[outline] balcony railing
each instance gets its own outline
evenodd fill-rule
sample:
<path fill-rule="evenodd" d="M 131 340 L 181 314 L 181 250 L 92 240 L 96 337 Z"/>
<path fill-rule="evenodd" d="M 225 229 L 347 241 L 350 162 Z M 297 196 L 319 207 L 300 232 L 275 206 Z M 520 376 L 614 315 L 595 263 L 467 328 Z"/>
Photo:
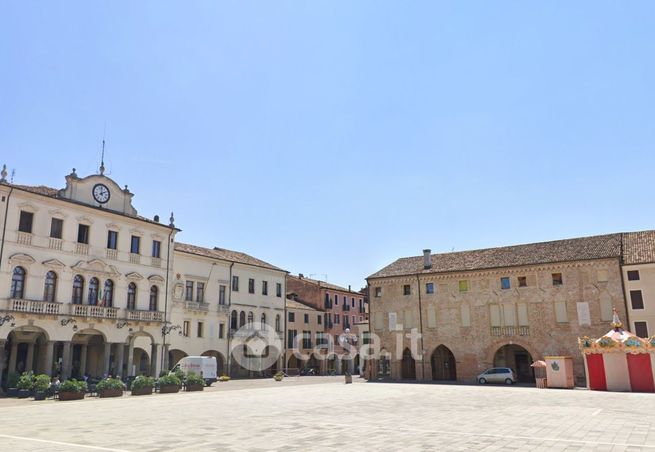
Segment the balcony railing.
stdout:
<path fill-rule="evenodd" d="M 529 330 L 529 326 L 519 326 L 519 335 L 522 336 L 529 336 L 530 334 Z"/>
<path fill-rule="evenodd" d="M 82 305 L 70 304 L 70 314 L 74 316 L 101 318 L 114 319 L 118 318 L 118 314 L 119 308 L 102 306 L 90 305 Z"/>
<path fill-rule="evenodd" d="M 63 240 L 61 239 L 53 238 L 49 238 L 49 248 L 54 250 L 58 250 L 61 251 L 62 249 Z"/>
<path fill-rule="evenodd" d="M 80 243 L 76 243 L 75 253 L 78 254 L 84 255 L 88 255 L 89 253 L 89 246 L 88 244 Z"/>
<path fill-rule="evenodd" d="M 208 311 L 209 309 L 209 304 L 207 303 L 188 301 L 186 301 L 185 304 L 186 309 L 189 310 L 204 311 Z"/>
<path fill-rule="evenodd" d="M 126 318 L 129 320 L 138 321 L 155 321 L 159 322 L 163 321 L 163 312 L 158 311 L 138 310 L 126 310 L 127 314 Z"/>
<path fill-rule="evenodd" d="M 522 336 L 529 336 L 529 326 L 520 326 L 518 327 L 511 325 L 509 326 L 492 326 L 490 332 L 492 337 L 511 336 L 519 335 Z"/>
<path fill-rule="evenodd" d="M 130 253 L 129 258 L 130 263 L 135 264 L 140 264 L 140 254 Z"/>
<path fill-rule="evenodd" d="M 118 254 L 117 250 L 113 249 L 107 249 L 106 251 L 106 255 L 107 259 L 118 260 Z"/>
<path fill-rule="evenodd" d="M 221 312 L 228 313 L 230 309 L 229 305 L 223 304 L 218 304 L 218 311 Z"/>
<path fill-rule="evenodd" d="M 161 258 L 156 257 L 152 257 L 151 260 L 151 266 L 154 267 L 160 268 L 161 266 Z"/>
<path fill-rule="evenodd" d="M 17 243 L 23 245 L 31 245 L 32 243 L 32 233 L 20 232 L 20 230 L 17 234 Z"/>
<path fill-rule="evenodd" d="M 61 303 L 53 302 L 48 302 L 40 300 L 10 299 L 9 310 L 17 312 L 33 313 L 38 314 L 58 315 L 60 313 Z"/>

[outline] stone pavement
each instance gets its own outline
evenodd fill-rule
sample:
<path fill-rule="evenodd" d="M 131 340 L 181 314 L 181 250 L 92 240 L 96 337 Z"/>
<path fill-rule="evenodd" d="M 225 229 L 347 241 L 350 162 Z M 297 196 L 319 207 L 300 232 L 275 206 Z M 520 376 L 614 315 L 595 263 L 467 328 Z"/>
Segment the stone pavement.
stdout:
<path fill-rule="evenodd" d="M 355 378 L 355 384 L 345 385 L 340 377 L 294 377 L 279 383 L 270 380 L 234 381 L 216 384 L 205 392 L 108 399 L 92 398 L 73 402 L 0 400 L 0 450 L 13 451 L 37 450 L 60 451 L 144 451 L 175 450 L 189 451 L 286 450 L 297 451 L 342 449 L 359 450 L 450 450 L 623 451 L 655 451 L 655 394 L 606 393 L 577 390 L 541 390 L 523 387 L 366 383 Z"/>

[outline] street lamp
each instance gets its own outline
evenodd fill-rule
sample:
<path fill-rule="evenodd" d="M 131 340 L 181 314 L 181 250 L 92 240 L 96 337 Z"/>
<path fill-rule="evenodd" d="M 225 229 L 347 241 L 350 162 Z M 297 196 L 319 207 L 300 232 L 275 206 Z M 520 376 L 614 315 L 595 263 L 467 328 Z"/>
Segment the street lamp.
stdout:
<path fill-rule="evenodd" d="M 3 317 L 0 317 L 0 326 L 4 325 L 6 323 L 11 322 L 10 326 L 12 327 L 15 326 L 15 321 L 14 323 L 15 318 L 11 315 L 8 314 Z"/>
<path fill-rule="evenodd" d="M 350 364 L 352 359 L 350 356 L 350 346 L 356 345 L 358 340 L 357 335 L 351 333 L 349 328 L 345 328 L 347 329 L 339 337 L 339 341 L 342 347 L 344 348 L 347 359 L 348 367 Z M 352 376 L 349 368 L 344 372 L 345 380 L 346 384 L 352 383 Z"/>

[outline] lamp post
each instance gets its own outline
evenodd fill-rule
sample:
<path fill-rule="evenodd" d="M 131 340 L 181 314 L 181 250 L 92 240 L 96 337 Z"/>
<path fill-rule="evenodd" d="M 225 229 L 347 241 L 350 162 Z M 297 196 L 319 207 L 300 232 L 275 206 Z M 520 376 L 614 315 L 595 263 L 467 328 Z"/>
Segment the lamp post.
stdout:
<path fill-rule="evenodd" d="M 352 358 L 350 354 L 350 346 L 356 345 L 358 340 L 357 335 L 351 333 L 349 328 L 346 328 L 343 334 L 340 335 L 339 340 L 341 345 L 345 351 L 346 361 L 348 366 L 350 367 Z M 345 383 L 348 384 L 352 383 L 352 376 L 349 368 L 344 371 Z"/>
<path fill-rule="evenodd" d="M 14 323 L 15 318 L 11 315 L 8 314 L 3 317 L 0 317 L 0 326 L 4 325 L 6 323 L 11 322 L 10 326 L 15 326 L 15 321 Z"/>

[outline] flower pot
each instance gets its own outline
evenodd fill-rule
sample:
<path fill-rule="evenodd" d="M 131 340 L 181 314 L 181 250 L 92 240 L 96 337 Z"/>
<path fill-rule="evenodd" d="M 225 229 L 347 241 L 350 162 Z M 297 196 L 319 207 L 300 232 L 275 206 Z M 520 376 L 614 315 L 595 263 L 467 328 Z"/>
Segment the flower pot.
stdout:
<path fill-rule="evenodd" d="M 32 396 L 32 391 L 28 389 L 20 389 L 19 388 L 17 397 L 21 399 L 26 398 L 28 398 Z"/>
<path fill-rule="evenodd" d="M 153 387 L 151 386 L 145 386 L 147 387 L 136 388 L 131 390 L 131 395 L 136 396 L 145 395 L 149 395 L 153 393 Z"/>
<path fill-rule="evenodd" d="M 123 390 L 121 389 L 105 389 L 100 391 L 99 392 L 99 397 L 102 398 L 115 397 L 119 397 L 123 395 Z"/>
<path fill-rule="evenodd" d="M 46 398 L 46 392 L 44 391 L 36 392 L 34 393 L 34 397 L 35 401 L 39 401 L 47 399 Z"/>
<path fill-rule="evenodd" d="M 200 384 L 189 384 L 191 385 L 186 385 L 186 390 L 187 392 L 196 391 L 202 391 L 204 390 L 204 386 Z"/>
<path fill-rule="evenodd" d="M 83 399 L 85 395 L 85 393 L 80 391 L 81 392 L 61 392 L 60 390 L 59 395 L 59 401 L 79 400 Z"/>
<path fill-rule="evenodd" d="M 160 388 L 159 392 L 162 393 L 175 393 L 179 392 L 180 388 L 180 386 L 176 385 L 161 385 Z"/>
<path fill-rule="evenodd" d="M 19 391 L 17 388 L 8 388 L 7 391 L 6 396 L 9 397 L 18 397 Z"/>

